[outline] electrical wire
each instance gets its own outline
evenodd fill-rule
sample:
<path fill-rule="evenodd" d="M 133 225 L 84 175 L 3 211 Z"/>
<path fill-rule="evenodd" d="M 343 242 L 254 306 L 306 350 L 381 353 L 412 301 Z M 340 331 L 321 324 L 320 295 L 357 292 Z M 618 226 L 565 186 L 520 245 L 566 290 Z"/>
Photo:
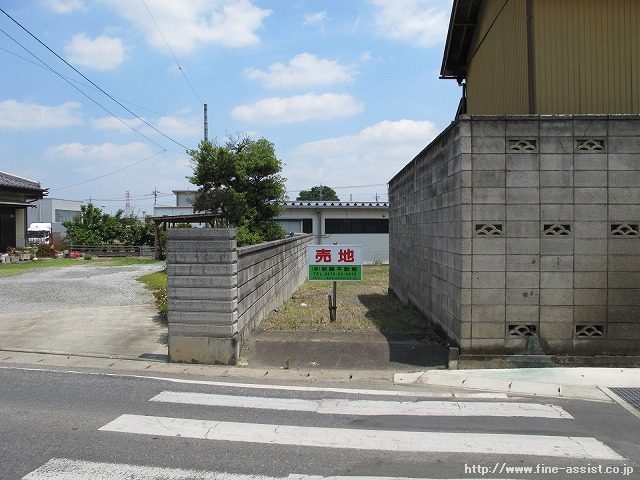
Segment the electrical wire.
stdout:
<path fill-rule="evenodd" d="M 178 68 L 181 72 L 183 76 L 200 103 L 200 105 L 204 103 L 187 77 L 186 74 L 182 68 L 173 52 L 161 30 L 158 24 L 152 14 L 145 0 L 142 0 L 145 7 L 150 16 L 154 23 L 159 33 L 172 56 Z"/>
<path fill-rule="evenodd" d="M 180 146 L 186 150 L 189 148 L 170 137 L 159 130 L 142 118 L 140 117 L 96 84 L 70 64 L 27 29 L 7 13 L 4 9 L 0 8 L 0 11 L 23 30 L 51 53 L 77 73 L 102 93 L 113 101 L 129 113 L 134 116 L 157 133 L 174 143 Z M 118 117 L 110 113 L 111 115 L 120 120 Z M 154 142 L 153 143 L 162 148 L 164 148 Z M 5 35 L 9 36 L 5 31 Z"/>

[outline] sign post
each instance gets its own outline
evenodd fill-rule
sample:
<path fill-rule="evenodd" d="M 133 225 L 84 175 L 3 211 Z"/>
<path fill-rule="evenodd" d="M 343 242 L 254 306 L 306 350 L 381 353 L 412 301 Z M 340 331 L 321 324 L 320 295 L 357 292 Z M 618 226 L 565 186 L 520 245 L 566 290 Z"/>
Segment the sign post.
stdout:
<path fill-rule="evenodd" d="M 333 298 L 329 294 L 329 302 L 330 322 L 336 322 L 337 300 L 337 281 L 362 281 L 362 246 L 326 245 L 314 245 L 308 247 L 309 275 L 309 281 L 333 281 Z"/>

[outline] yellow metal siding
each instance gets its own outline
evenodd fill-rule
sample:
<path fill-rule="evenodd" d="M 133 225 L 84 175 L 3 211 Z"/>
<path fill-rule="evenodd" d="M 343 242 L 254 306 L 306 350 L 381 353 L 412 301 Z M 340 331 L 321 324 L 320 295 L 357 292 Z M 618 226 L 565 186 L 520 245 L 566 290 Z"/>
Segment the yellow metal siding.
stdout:
<path fill-rule="evenodd" d="M 639 89 L 640 5 L 639 0 L 533 0 L 534 45 L 536 100 L 537 114 L 591 114 L 640 113 Z"/>
<path fill-rule="evenodd" d="M 471 114 L 528 114 L 528 95 L 526 41 L 526 2 L 522 0 L 486 0 L 483 4 L 479 17 L 474 40 L 470 50 L 470 56 L 467 74 L 467 111 Z"/>

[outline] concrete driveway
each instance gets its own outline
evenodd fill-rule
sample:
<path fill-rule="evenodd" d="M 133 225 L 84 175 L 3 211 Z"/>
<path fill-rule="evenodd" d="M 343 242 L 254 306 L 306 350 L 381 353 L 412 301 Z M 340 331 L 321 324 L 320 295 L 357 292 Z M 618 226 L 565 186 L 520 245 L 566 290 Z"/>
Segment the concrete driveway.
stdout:
<path fill-rule="evenodd" d="M 156 310 L 153 297 L 136 278 L 162 269 L 164 264 L 158 264 L 121 267 L 105 267 L 93 265 L 82 265 L 60 268 L 55 267 L 33 270 L 17 276 L 0 278 L 0 350 L 19 351 L 122 358 L 167 359 L 167 327 L 162 324 Z"/>

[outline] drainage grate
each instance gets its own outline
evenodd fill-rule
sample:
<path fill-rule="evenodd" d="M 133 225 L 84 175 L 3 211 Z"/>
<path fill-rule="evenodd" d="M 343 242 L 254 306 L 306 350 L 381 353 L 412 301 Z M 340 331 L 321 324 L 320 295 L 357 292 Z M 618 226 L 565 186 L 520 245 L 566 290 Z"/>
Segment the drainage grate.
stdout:
<path fill-rule="evenodd" d="M 630 405 L 634 407 L 636 410 L 640 411 L 640 388 L 616 387 L 610 387 L 609 389 Z"/>

